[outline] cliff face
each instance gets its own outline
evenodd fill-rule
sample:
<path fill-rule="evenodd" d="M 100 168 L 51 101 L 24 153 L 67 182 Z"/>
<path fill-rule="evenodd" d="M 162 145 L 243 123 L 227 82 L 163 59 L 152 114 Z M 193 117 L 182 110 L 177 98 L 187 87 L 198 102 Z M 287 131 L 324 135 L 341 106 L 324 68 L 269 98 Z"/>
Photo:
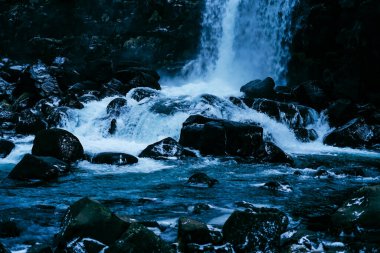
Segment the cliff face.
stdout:
<path fill-rule="evenodd" d="M 380 35 L 378 31 L 380 22 L 380 0 L 341 0 L 337 1 L 323 0 L 305 0 L 300 2 L 295 12 L 294 17 L 297 25 L 291 48 L 291 57 L 288 67 L 288 77 L 289 85 L 293 86 L 310 79 L 322 80 L 336 98 L 347 98 L 357 102 L 371 102 L 379 104 L 380 84 Z"/>
<path fill-rule="evenodd" d="M 163 0 L 101 0 L 97 1 L 87 0 L 32 0 L 14 1 L 0 0 L 0 54 L 14 59 L 34 61 L 39 58 L 49 63 L 58 55 L 67 57 L 77 64 L 90 60 L 102 58 L 111 59 L 116 62 L 121 61 L 138 61 L 146 65 L 174 69 L 196 53 L 198 44 L 201 20 L 202 1 L 178 0 L 171 1 Z"/>

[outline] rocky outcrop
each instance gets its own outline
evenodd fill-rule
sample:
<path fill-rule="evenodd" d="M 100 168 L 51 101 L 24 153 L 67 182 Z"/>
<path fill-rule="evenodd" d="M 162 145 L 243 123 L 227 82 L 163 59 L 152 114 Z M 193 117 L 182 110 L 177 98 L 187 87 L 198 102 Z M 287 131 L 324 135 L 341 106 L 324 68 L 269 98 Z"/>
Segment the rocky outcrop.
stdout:
<path fill-rule="evenodd" d="M 37 156 L 26 154 L 23 158 L 12 170 L 9 174 L 8 177 L 12 179 L 19 180 L 31 180 L 36 179 L 45 181 L 55 179 L 62 175 L 66 174 L 70 171 L 70 167 L 68 164 L 53 157 L 47 157 Z"/>
<path fill-rule="evenodd" d="M 261 80 L 255 80 L 250 82 L 246 84 L 240 88 L 240 91 L 244 93 L 245 97 L 245 100 L 251 101 L 255 98 L 261 98 L 272 99 L 276 97 L 275 87 L 275 83 L 273 79 L 269 77 L 265 78 L 267 79 Z"/>
<path fill-rule="evenodd" d="M 144 157 L 156 159 L 168 159 L 173 158 L 192 157 L 196 157 L 195 153 L 182 147 L 177 141 L 170 137 L 169 137 L 157 142 L 152 144 L 148 146 L 140 153 L 139 157 Z"/>
<path fill-rule="evenodd" d="M 55 128 L 42 131 L 37 134 L 33 143 L 32 154 L 39 156 L 52 156 L 63 161 L 68 162 L 74 162 L 78 160 L 83 158 L 84 153 L 83 148 L 78 138 L 66 130 L 60 129 Z"/>

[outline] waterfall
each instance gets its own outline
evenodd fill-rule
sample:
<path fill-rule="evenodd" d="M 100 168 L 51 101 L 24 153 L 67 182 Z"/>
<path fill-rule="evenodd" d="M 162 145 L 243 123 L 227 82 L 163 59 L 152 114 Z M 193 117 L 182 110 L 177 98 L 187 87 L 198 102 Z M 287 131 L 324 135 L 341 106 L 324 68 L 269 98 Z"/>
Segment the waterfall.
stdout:
<path fill-rule="evenodd" d="M 271 75 L 279 86 L 285 84 L 286 67 L 289 56 L 288 46 L 292 35 L 290 31 L 292 10 L 298 0 L 228 0 L 220 1 L 206 0 L 202 26 L 203 27 L 200 45 L 200 52 L 197 58 L 184 67 L 184 72 L 192 79 L 199 77 L 209 81 L 217 79 L 227 85 L 232 85 L 236 90 L 249 80 L 264 78 Z"/>

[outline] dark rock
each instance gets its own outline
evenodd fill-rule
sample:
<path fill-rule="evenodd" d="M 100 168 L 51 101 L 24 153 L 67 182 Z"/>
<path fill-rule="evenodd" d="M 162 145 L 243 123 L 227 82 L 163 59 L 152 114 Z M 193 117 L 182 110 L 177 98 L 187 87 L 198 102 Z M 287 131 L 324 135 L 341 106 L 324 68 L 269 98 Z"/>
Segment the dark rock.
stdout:
<path fill-rule="evenodd" d="M 111 245 L 109 251 L 116 253 L 150 253 L 154 252 L 167 253 L 174 253 L 174 250 L 165 242 L 144 226 L 140 224 L 136 223 L 132 223 L 128 229 L 115 243 Z"/>
<path fill-rule="evenodd" d="M 187 245 L 188 252 L 206 253 L 210 252 L 221 253 L 231 253 L 235 252 L 232 245 L 229 243 L 228 243 L 221 245 L 213 245 L 209 244 L 205 245 L 201 245 L 193 243 L 191 243 Z"/>
<path fill-rule="evenodd" d="M 86 68 L 86 74 L 85 74 L 88 79 L 98 83 L 105 83 L 111 80 L 112 79 L 113 71 L 113 62 L 105 59 L 98 59 L 100 60 L 96 60 L 90 61 L 88 62 Z"/>
<path fill-rule="evenodd" d="M 206 155 L 224 155 L 247 156 L 253 156 L 254 154 L 262 144 L 263 129 L 255 124 L 234 122 L 226 120 L 207 118 L 199 115 L 195 115 L 189 117 L 183 124 L 181 131 L 180 139 L 179 143 L 184 146 L 200 150 L 201 154 Z"/>
<path fill-rule="evenodd" d="M 78 96 L 78 101 L 82 103 L 86 103 L 94 101 L 99 101 L 99 98 L 96 96 L 92 94 L 85 94 L 83 95 L 79 97 Z"/>
<path fill-rule="evenodd" d="M 317 138 L 318 140 L 318 133 L 313 129 L 300 128 L 296 128 L 295 130 L 294 128 L 294 132 L 297 139 L 302 142 L 308 142 L 315 141 Z"/>
<path fill-rule="evenodd" d="M 271 181 L 264 184 L 263 188 L 273 191 L 289 192 L 293 191 L 293 188 L 286 182 Z"/>
<path fill-rule="evenodd" d="M 58 127 L 62 125 L 63 123 L 68 121 L 69 119 L 68 110 L 70 109 L 67 107 L 56 107 L 58 108 L 54 108 L 50 109 L 48 115 L 46 119 L 49 125 L 49 127 Z"/>
<path fill-rule="evenodd" d="M 121 81 L 124 85 L 123 89 L 118 92 L 126 93 L 133 88 L 142 87 L 146 87 L 158 90 L 162 89 L 161 88 L 159 82 L 158 84 L 159 76 L 155 71 L 142 68 L 130 68 L 128 69 L 119 71 L 115 73 L 115 78 Z"/>
<path fill-rule="evenodd" d="M 122 153 L 103 152 L 105 153 L 100 153 L 95 155 L 92 159 L 91 162 L 97 164 L 103 164 L 120 165 L 124 165 L 133 164 L 138 162 L 137 158 L 131 155 L 123 153 Z"/>
<path fill-rule="evenodd" d="M 367 241 L 377 242 L 380 235 L 380 223 L 379 219 L 375 219 L 380 211 L 380 188 L 379 184 L 374 186 L 367 186 L 360 189 L 356 192 L 337 210 L 335 214 L 333 214 L 331 219 L 333 227 L 339 234 L 342 230 L 349 234 L 353 233 L 357 236 L 363 238 Z"/>
<path fill-rule="evenodd" d="M 13 92 L 14 88 L 15 89 L 14 85 L 13 85 L 2 78 L 0 76 L 0 99 L 8 99 L 12 96 Z"/>
<path fill-rule="evenodd" d="M 0 253 L 11 253 L 11 251 L 6 248 L 5 247 L 0 241 Z"/>
<path fill-rule="evenodd" d="M 351 101 L 347 99 L 341 99 L 332 103 L 328 108 L 326 112 L 330 125 L 334 127 L 340 126 L 349 121 L 350 120 L 354 119 L 356 116 L 357 109 Z"/>
<path fill-rule="evenodd" d="M 232 97 L 232 96 L 228 98 L 230 102 L 237 106 L 243 108 L 246 106 L 243 101 L 242 99 L 236 97 Z"/>
<path fill-rule="evenodd" d="M 183 252 L 190 252 L 187 245 L 190 243 L 200 244 L 202 245 L 212 243 L 212 237 L 209 229 L 206 224 L 186 217 L 181 217 L 178 221 L 178 237 L 179 249 Z"/>
<path fill-rule="evenodd" d="M 58 178 L 60 176 L 65 174 L 69 172 L 70 168 L 68 164 L 57 159 L 53 157 L 47 157 L 37 156 L 26 154 L 23 158 L 13 169 L 9 174 L 8 177 L 12 179 L 19 180 L 31 180 L 35 179 L 42 180 L 50 180 Z"/>
<path fill-rule="evenodd" d="M 366 173 L 365 172 L 362 167 L 345 167 L 343 168 L 333 168 L 332 171 L 334 174 L 339 175 L 345 175 L 359 177 L 364 177 Z"/>
<path fill-rule="evenodd" d="M 131 98 L 139 102 L 144 99 L 147 98 L 151 98 L 159 96 L 159 92 L 158 94 L 157 90 L 148 88 L 135 88 L 130 91 L 129 94 L 131 94 Z"/>
<path fill-rule="evenodd" d="M 18 97 L 15 99 L 12 105 L 12 110 L 16 112 L 21 112 L 21 111 L 29 109 L 35 105 L 39 99 L 40 98 L 31 93 L 27 92 L 26 92 L 24 93 L 23 93 Z"/>
<path fill-rule="evenodd" d="M 68 94 L 67 96 L 63 97 L 59 103 L 59 106 L 65 106 L 70 108 L 79 109 L 83 109 L 84 107 L 84 105 L 80 102 L 76 96 L 72 94 Z"/>
<path fill-rule="evenodd" d="M 276 95 L 274 88 L 275 87 L 275 83 L 273 79 L 269 77 L 268 77 L 263 80 L 255 80 L 248 83 L 241 87 L 239 90 L 245 94 L 245 99 L 247 99 L 251 100 L 255 98 L 262 98 L 273 99 Z"/>
<path fill-rule="evenodd" d="M 87 80 L 85 81 L 79 82 L 72 85 L 68 88 L 67 92 L 70 94 L 80 96 L 85 94 L 89 92 L 90 91 L 96 91 L 101 89 L 101 85 L 93 81 Z"/>
<path fill-rule="evenodd" d="M 292 91 L 293 96 L 297 102 L 298 102 L 303 105 L 309 106 L 313 108 L 319 109 L 323 109 L 327 107 L 329 100 L 329 99 L 326 93 L 323 88 L 323 84 L 319 84 L 321 83 L 317 81 L 307 81 L 295 87 Z"/>
<path fill-rule="evenodd" d="M 110 129 L 109 127 L 108 133 L 111 135 L 115 134 L 115 133 L 117 129 L 117 121 L 116 119 L 112 119 L 110 125 Z"/>
<path fill-rule="evenodd" d="M 367 124 L 366 120 L 362 118 L 357 118 L 350 121 L 346 124 L 334 130 L 330 133 L 324 138 L 324 144 L 342 147 L 362 148 L 369 147 L 374 144 L 379 143 L 380 139 L 380 134 L 379 127 L 380 125 L 371 125 Z"/>
<path fill-rule="evenodd" d="M 329 173 L 324 169 L 318 169 L 316 173 L 315 174 L 316 177 L 327 176 L 329 176 Z"/>
<path fill-rule="evenodd" d="M 103 86 L 101 90 L 101 94 L 103 98 L 106 97 L 117 96 L 124 95 L 128 92 L 123 92 L 126 90 L 124 89 L 123 88 L 124 84 L 120 81 L 116 79 L 113 79 L 111 80 L 105 84 Z"/>
<path fill-rule="evenodd" d="M 112 115 L 117 117 L 120 116 L 120 112 L 123 107 L 127 106 L 127 100 L 123 98 L 115 98 L 107 105 L 107 109 L 106 110 L 108 115 Z"/>
<path fill-rule="evenodd" d="M 294 162 L 290 155 L 287 154 L 273 143 L 271 142 L 264 142 L 258 151 L 256 156 L 263 162 L 274 163 L 286 163 L 293 164 Z"/>
<path fill-rule="evenodd" d="M 139 157 L 146 157 L 156 159 L 166 159 L 176 157 L 176 158 L 187 157 L 196 157 L 195 153 L 189 150 L 183 148 L 177 141 L 170 137 L 169 137 L 150 145 L 146 148 L 140 153 Z"/>
<path fill-rule="evenodd" d="M 207 174 L 203 173 L 195 173 L 188 179 L 188 183 L 190 184 L 199 185 L 204 185 L 210 187 L 214 186 L 217 182 L 218 184 L 218 180 L 215 179 L 208 176 Z"/>
<path fill-rule="evenodd" d="M 222 230 L 225 241 L 232 243 L 236 252 L 280 252 L 280 236 L 286 229 L 288 224 L 288 220 L 285 214 L 276 209 L 264 208 L 254 208 L 252 209 L 248 209 L 244 211 L 235 211 L 228 219 L 224 225 Z"/>
<path fill-rule="evenodd" d="M 14 149 L 15 145 L 13 142 L 6 140 L 0 139 L 0 158 L 4 158 L 8 156 L 12 151 Z"/>
<path fill-rule="evenodd" d="M 87 198 L 82 198 L 71 205 L 67 211 L 64 218 L 58 235 L 58 239 L 63 242 L 68 242 L 75 238 L 91 238 L 101 242 L 102 243 L 109 245 L 115 242 L 129 227 L 131 224 L 121 219 L 114 214 L 107 208 L 98 202 Z"/>
<path fill-rule="evenodd" d="M 15 221 L 11 219 L 4 219 L 0 218 L 0 238 L 7 238 L 16 237 L 20 236 L 21 230 Z"/>
<path fill-rule="evenodd" d="M 17 121 L 17 117 L 16 113 L 12 112 L 11 108 L 7 104 L 1 103 L 0 106 L 0 123 L 9 122 L 15 123 Z"/>
<path fill-rule="evenodd" d="M 32 155 L 45 156 L 52 156 L 57 158 L 66 162 L 74 162 L 82 158 L 84 154 L 83 148 L 78 138 L 66 130 L 60 129 L 51 129 L 42 131 L 37 134 L 34 141 L 32 151 Z"/>
<path fill-rule="evenodd" d="M 290 103 L 280 102 L 275 101 L 266 99 L 255 99 L 252 106 L 253 109 L 266 114 L 271 117 L 279 121 L 288 125 L 293 128 L 301 127 L 305 127 L 310 124 L 315 123 L 318 113 L 314 109 L 304 106 L 298 105 L 294 103 Z"/>
<path fill-rule="evenodd" d="M 16 133 L 23 134 L 35 134 L 40 131 L 47 129 L 48 123 L 39 115 L 34 114 L 31 110 L 28 109 L 23 111 L 19 114 L 18 122 L 15 129 Z"/>
<path fill-rule="evenodd" d="M 203 210 L 204 211 L 207 211 L 211 209 L 210 205 L 203 203 L 198 203 L 194 205 L 193 212 L 195 214 L 201 214 Z"/>
<path fill-rule="evenodd" d="M 48 245 L 44 244 L 36 244 L 34 245 L 29 248 L 28 247 L 27 253 L 53 253 L 52 247 Z"/>
<path fill-rule="evenodd" d="M 70 242 L 70 244 L 68 248 L 69 252 L 79 252 L 94 253 L 98 253 L 103 251 L 107 246 L 104 244 L 96 240 L 90 238 L 86 238 L 82 239 L 83 238 L 79 238 L 74 242 Z"/>

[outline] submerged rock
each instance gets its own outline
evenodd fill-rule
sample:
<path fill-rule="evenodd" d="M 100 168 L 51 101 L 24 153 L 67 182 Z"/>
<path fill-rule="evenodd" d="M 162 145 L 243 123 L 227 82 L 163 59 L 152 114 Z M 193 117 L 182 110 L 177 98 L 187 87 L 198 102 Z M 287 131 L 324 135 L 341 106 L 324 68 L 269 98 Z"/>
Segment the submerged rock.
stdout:
<path fill-rule="evenodd" d="M 56 178 L 69 172 L 70 168 L 68 164 L 64 162 L 53 157 L 47 157 L 37 156 L 26 154 L 22 159 L 13 169 L 9 174 L 8 177 L 12 179 L 19 180 L 31 180 L 35 179 L 42 180 L 51 180 Z"/>
<path fill-rule="evenodd" d="M 264 142 L 262 146 L 260 148 L 257 153 L 257 157 L 263 162 L 274 163 L 286 163 L 293 164 L 294 162 L 290 155 L 287 154 L 272 142 Z"/>
<path fill-rule="evenodd" d="M 84 152 L 82 145 L 77 137 L 65 130 L 61 129 L 54 128 L 39 132 L 36 136 L 33 143 L 32 154 L 39 156 L 52 156 L 63 161 L 68 162 L 74 162 L 78 160 L 83 158 Z"/>
<path fill-rule="evenodd" d="M 4 158 L 8 156 L 12 151 L 15 147 L 15 144 L 12 142 L 7 140 L 1 139 L 0 140 L 0 158 Z"/>
<path fill-rule="evenodd" d="M 188 179 L 188 183 L 197 186 L 206 186 L 211 187 L 218 183 L 218 180 L 215 179 L 208 176 L 207 174 L 203 173 L 195 173 Z"/>
<path fill-rule="evenodd" d="M 193 243 L 202 245 L 212 243 L 212 237 L 209 229 L 205 223 L 185 217 L 181 217 L 178 221 L 178 237 L 179 249 L 184 252 L 191 252 L 188 248 L 188 244 Z"/>
<path fill-rule="evenodd" d="M 170 137 L 169 137 L 157 142 L 152 144 L 148 146 L 140 153 L 139 157 L 146 157 L 156 159 L 180 158 L 183 157 L 196 157 L 195 153 L 182 147 L 177 141 Z"/>
<path fill-rule="evenodd" d="M 155 234 L 144 226 L 140 224 L 136 223 L 132 223 L 126 232 L 122 234 L 118 240 L 109 247 L 109 252 L 116 253 L 150 253 L 154 252 L 165 253 L 174 253 L 175 251 L 168 244 Z"/>
<path fill-rule="evenodd" d="M 124 165 L 133 164 L 138 162 L 138 158 L 128 154 L 122 153 L 107 152 L 103 152 L 103 153 L 96 154 L 91 160 L 92 163 L 97 164 L 101 164 L 120 165 Z"/>
<path fill-rule="evenodd" d="M 114 214 L 107 208 L 97 201 L 92 200 L 88 198 L 82 198 L 71 205 L 67 211 L 63 220 L 58 236 L 59 240 L 66 243 L 76 238 L 91 238 L 108 245 L 113 243 L 130 227 L 130 223 L 123 220 Z"/>
<path fill-rule="evenodd" d="M 223 155 L 246 156 L 253 156 L 263 142 L 263 129 L 255 124 L 235 122 L 226 120 L 209 118 L 198 115 L 194 115 L 189 117 L 183 124 L 181 131 L 180 139 L 179 143 L 184 146 L 200 150 L 202 155 Z"/>
<path fill-rule="evenodd" d="M 137 100 L 135 101 L 139 102 L 144 99 L 149 98 L 151 98 L 159 96 L 159 94 L 157 90 L 149 88 L 136 88 L 130 91 L 131 95 L 130 95 L 132 99 Z"/>

